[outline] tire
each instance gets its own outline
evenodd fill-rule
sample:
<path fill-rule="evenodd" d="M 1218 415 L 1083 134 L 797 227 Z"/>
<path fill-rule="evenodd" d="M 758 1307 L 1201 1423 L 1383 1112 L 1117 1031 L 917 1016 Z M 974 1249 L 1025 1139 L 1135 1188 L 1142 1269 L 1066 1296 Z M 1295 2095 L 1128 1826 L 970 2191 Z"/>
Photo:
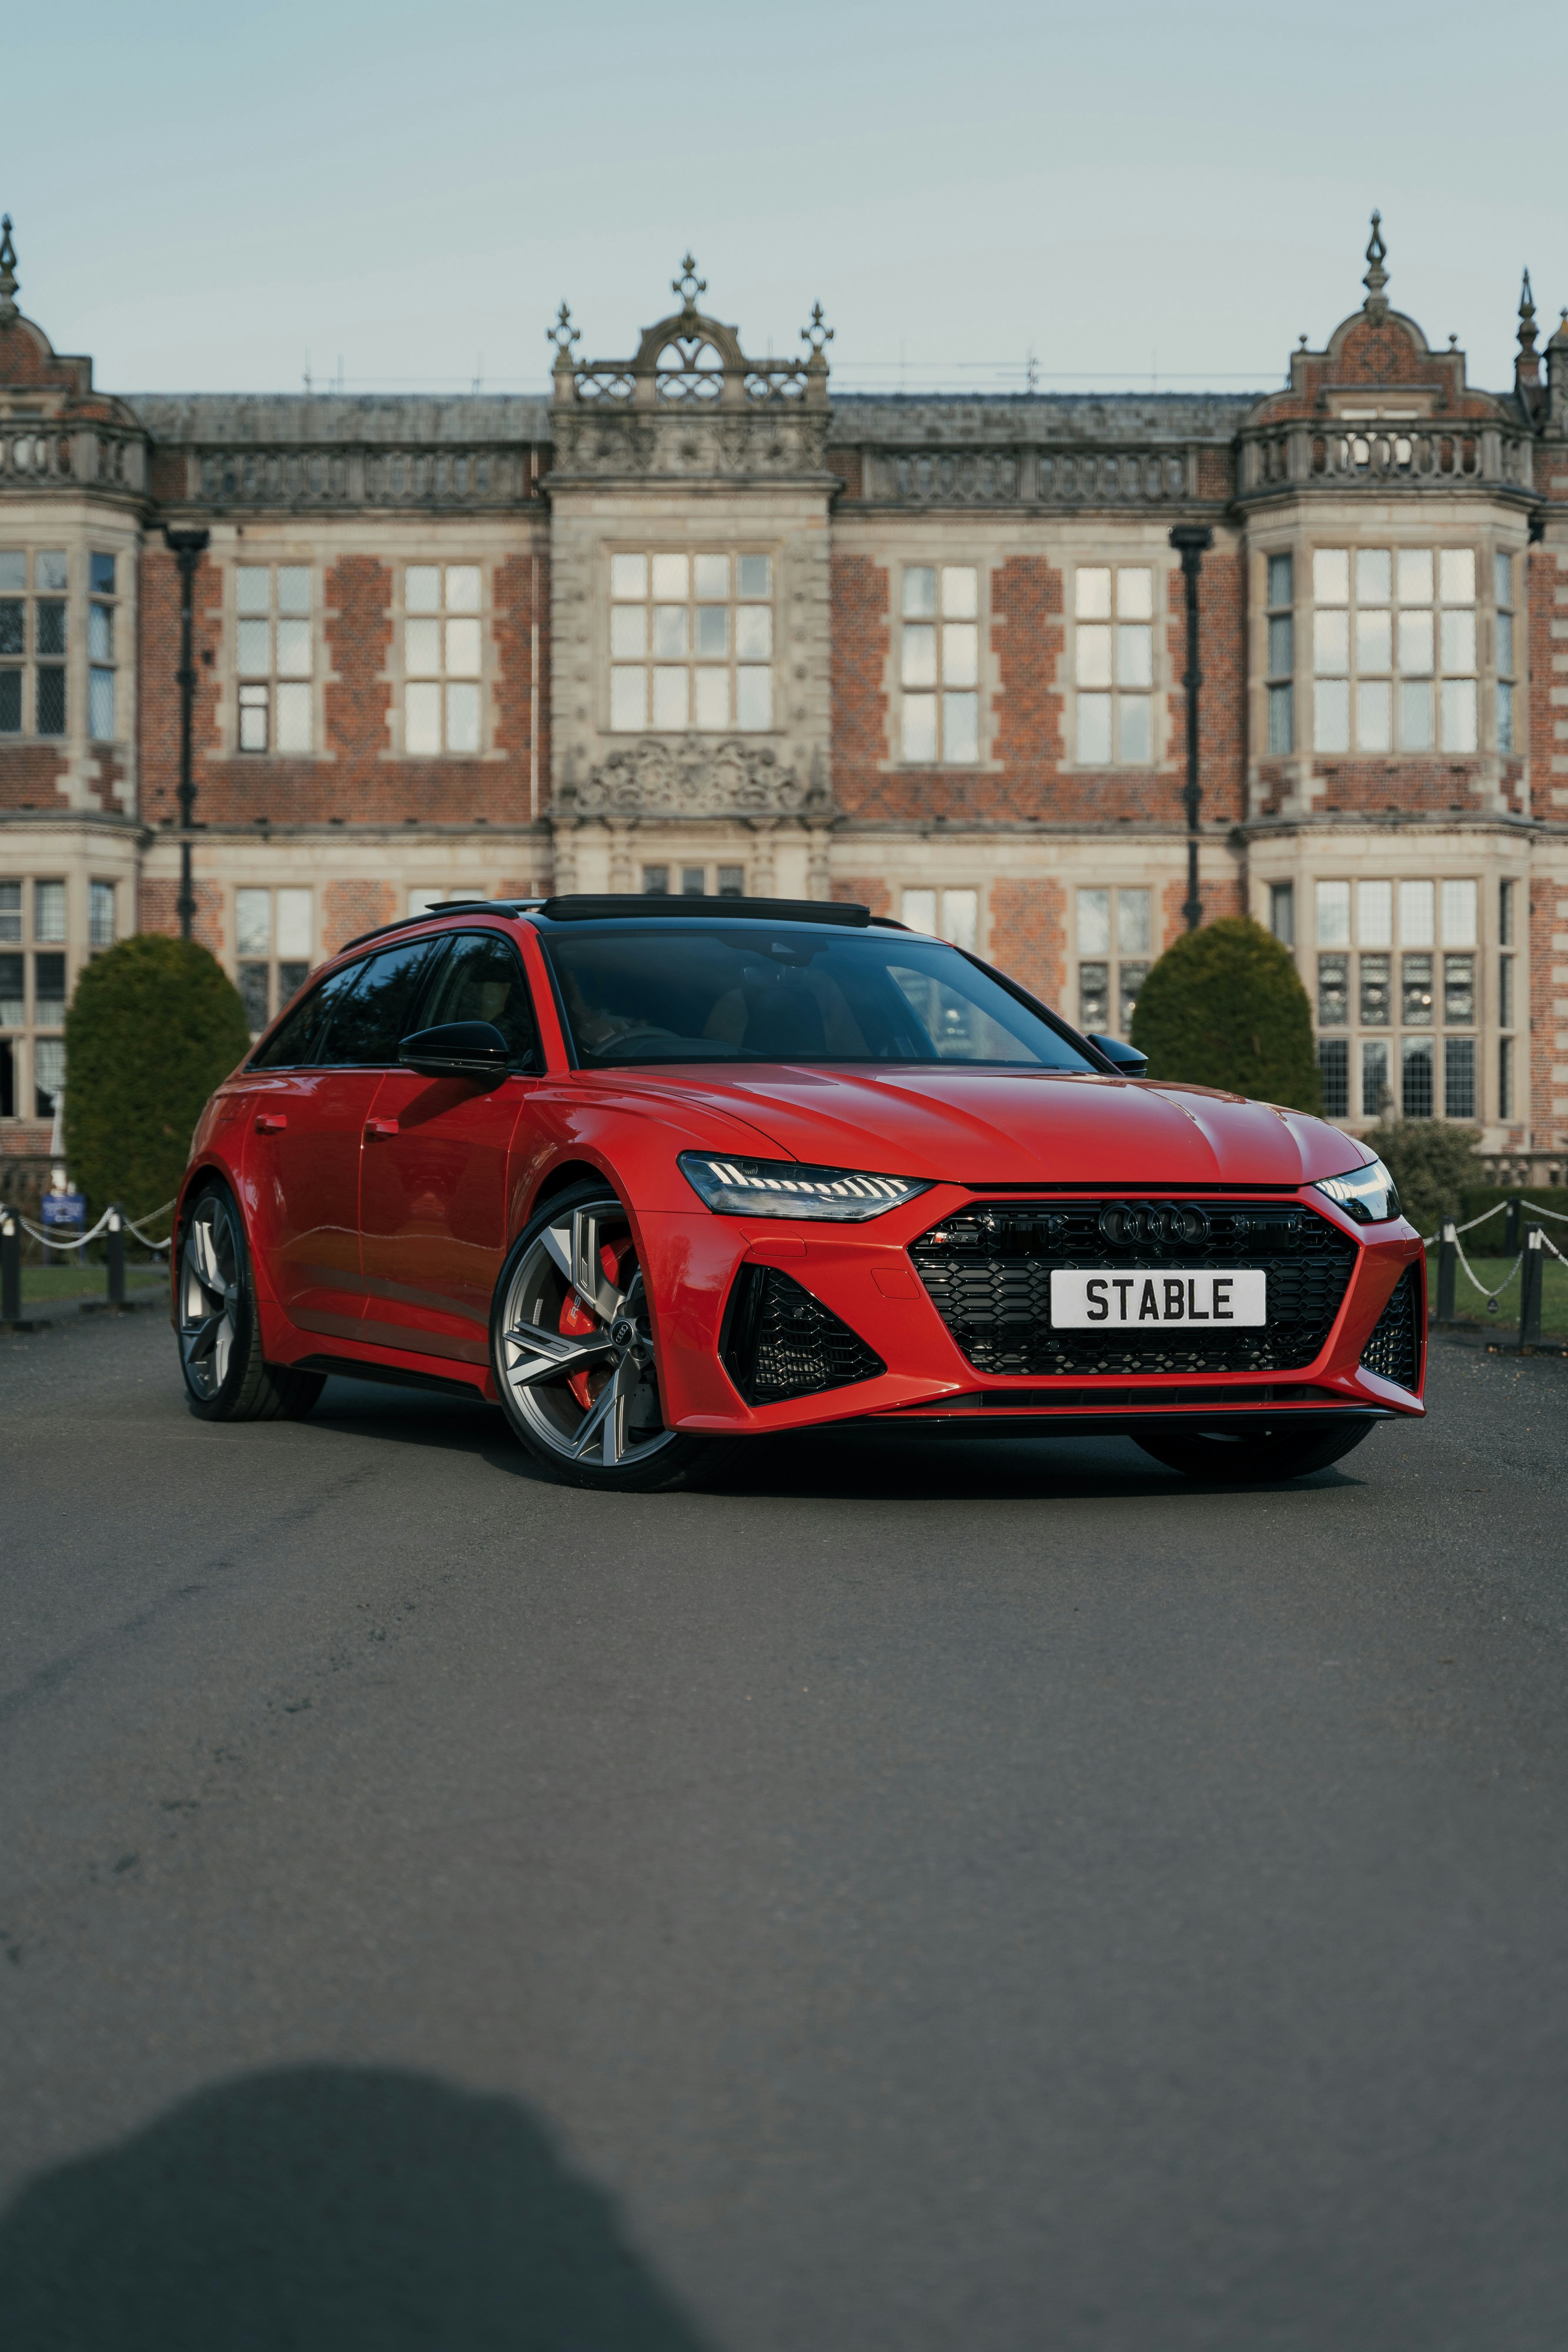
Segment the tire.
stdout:
<path fill-rule="evenodd" d="M 663 1423 L 645 1295 L 626 1209 L 607 1182 L 585 1183 L 553 1196 L 531 1219 L 509 1252 L 497 1285 L 491 1315 L 491 1360 L 498 1393 L 512 1431 L 538 1463 L 560 1483 L 608 1491 L 648 1493 L 679 1486 L 724 1449 L 721 1443 L 669 1430 Z"/>
<path fill-rule="evenodd" d="M 1370 1418 L 1352 1415 L 1325 1428 L 1321 1424 L 1305 1431 L 1278 1424 L 1233 1433 L 1155 1433 L 1134 1438 L 1141 1449 L 1166 1466 L 1204 1482 L 1225 1484 L 1280 1483 L 1303 1477 L 1337 1461 L 1359 1445 L 1378 1424 Z"/>
<path fill-rule="evenodd" d="M 302 1418 L 314 1407 L 324 1384 L 324 1375 L 270 1365 L 263 1360 L 251 1263 L 240 1213 L 227 1187 L 214 1180 L 203 1185 L 185 1204 L 182 1214 L 175 1301 L 181 1366 L 191 1410 L 200 1419 L 215 1422 Z"/>

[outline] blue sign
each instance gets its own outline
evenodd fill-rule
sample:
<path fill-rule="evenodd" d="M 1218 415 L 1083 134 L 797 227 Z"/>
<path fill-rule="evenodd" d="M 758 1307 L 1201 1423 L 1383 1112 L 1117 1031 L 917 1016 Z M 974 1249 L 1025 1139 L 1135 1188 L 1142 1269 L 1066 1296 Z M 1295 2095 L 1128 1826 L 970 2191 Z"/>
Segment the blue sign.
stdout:
<path fill-rule="evenodd" d="M 46 1192 L 42 1198 L 42 1222 L 47 1226 L 81 1226 L 85 1221 L 85 1196 L 78 1192 Z"/>

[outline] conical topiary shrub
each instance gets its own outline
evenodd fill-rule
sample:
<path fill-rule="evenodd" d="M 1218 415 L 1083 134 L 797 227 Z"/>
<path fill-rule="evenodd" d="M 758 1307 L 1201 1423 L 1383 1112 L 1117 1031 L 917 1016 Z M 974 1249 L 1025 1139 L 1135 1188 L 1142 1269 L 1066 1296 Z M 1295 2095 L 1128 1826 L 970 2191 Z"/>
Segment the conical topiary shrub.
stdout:
<path fill-rule="evenodd" d="M 91 1218 L 114 1201 L 138 1219 L 172 1197 L 183 1173 L 194 1124 L 210 1092 L 246 1054 L 251 1039 L 239 994 L 209 951 L 195 942 L 152 932 L 131 938 L 95 958 L 80 974 L 66 1023 L 65 1144 L 69 1171 L 87 1196 Z"/>
<path fill-rule="evenodd" d="M 1308 998 L 1288 950 L 1249 918 L 1225 918 L 1177 940 L 1152 968 L 1138 996 L 1130 1040 L 1148 1059 L 1148 1076 L 1189 1081 L 1309 1111 L 1321 1109 L 1321 1090 Z"/>

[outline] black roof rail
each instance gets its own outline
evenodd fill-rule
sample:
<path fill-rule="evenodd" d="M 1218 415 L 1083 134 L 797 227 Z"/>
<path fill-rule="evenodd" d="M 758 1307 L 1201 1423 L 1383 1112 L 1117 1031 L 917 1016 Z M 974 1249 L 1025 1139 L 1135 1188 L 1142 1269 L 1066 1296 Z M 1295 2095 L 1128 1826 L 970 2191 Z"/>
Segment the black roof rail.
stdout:
<path fill-rule="evenodd" d="M 537 910 L 550 922 L 591 921 L 641 917 L 809 923 L 865 929 L 873 919 L 865 905 L 840 902 L 799 901 L 780 898 L 623 893 L 568 895 L 545 899 Z"/>
<path fill-rule="evenodd" d="M 449 915 L 468 914 L 480 911 L 513 916 L 537 908 L 545 902 L 534 898 L 500 899 L 463 898 L 441 901 L 423 910 L 371 929 L 344 943 L 335 953 L 342 954 L 365 942 Z"/>

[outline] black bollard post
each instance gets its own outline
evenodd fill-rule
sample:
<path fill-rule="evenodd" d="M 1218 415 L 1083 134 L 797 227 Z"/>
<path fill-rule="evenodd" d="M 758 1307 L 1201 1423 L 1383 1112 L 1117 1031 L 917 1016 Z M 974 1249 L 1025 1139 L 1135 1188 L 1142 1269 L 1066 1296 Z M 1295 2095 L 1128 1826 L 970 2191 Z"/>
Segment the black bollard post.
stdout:
<path fill-rule="evenodd" d="M 1503 1239 L 1503 1255 L 1511 1257 L 1518 1255 L 1521 1247 L 1521 1220 L 1522 1204 L 1517 1198 L 1508 1202 L 1505 1208 L 1505 1221 Z"/>
<path fill-rule="evenodd" d="M 1544 1253 L 1542 1245 L 1542 1230 L 1538 1224 L 1531 1223 L 1524 1228 L 1521 1274 L 1521 1311 L 1519 1347 L 1521 1350 L 1540 1344 L 1541 1337 Z"/>
<path fill-rule="evenodd" d="M 1440 1326 L 1453 1323 L 1456 1313 L 1456 1286 L 1458 1262 L 1457 1226 L 1452 1219 L 1443 1219 L 1440 1227 L 1437 1312 L 1436 1319 Z"/>
<path fill-rule="evenodd" d="M 123 1222 L 119 1207 L 111 1207 L 108 1213 L 107 1236 L 108 1300 L 110 1307 L 122 1307 L 125 1303 L 125 1253 Z"/>
<path fill-rule="evenodd" d="M 13 1212 L 0 1212 L 0 1320 L 10 1325 L 21 1320 L 21 1231 L 18 1219 Z"/>

